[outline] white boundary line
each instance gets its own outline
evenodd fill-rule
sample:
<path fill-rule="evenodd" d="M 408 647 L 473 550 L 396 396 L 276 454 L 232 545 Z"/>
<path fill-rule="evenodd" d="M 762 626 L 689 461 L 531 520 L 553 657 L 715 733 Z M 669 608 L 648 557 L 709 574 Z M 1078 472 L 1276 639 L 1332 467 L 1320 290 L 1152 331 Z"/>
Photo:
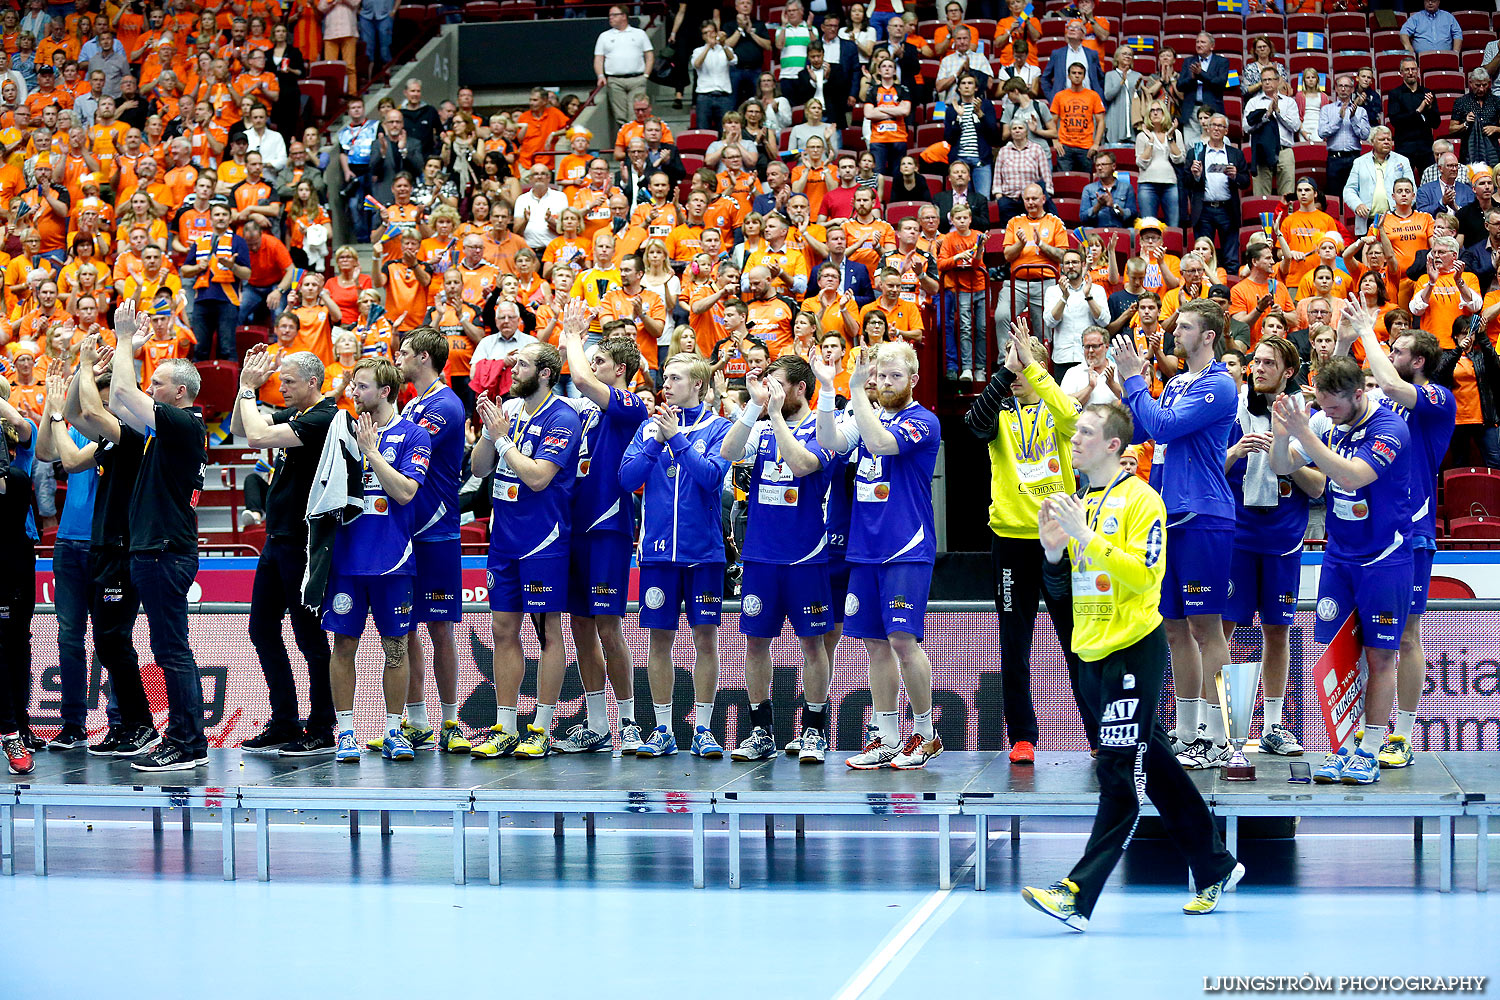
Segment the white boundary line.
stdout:
<path fill-rule="evenodd" d="M 985 845 L 976 845 L 975 849 L 954 874 L 951 888 L 937 890 L 925 898 L 909 916 L 891 932 L 834 996 L 834 1000 L 853 1000 L 864 995 L 949 898 L 959 884 L 959 877 L 966 871 L 971 871 L 977 851 Z"/>

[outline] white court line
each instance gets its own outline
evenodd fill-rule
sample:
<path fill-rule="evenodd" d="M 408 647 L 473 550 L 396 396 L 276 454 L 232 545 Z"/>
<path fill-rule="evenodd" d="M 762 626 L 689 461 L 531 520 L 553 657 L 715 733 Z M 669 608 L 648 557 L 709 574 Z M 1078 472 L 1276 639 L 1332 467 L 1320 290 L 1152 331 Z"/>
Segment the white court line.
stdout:
<path fill-rule="evenodd" d="M 834 997 L 834 1000 L 855 1000 L 866 992 L 952 894 L 954 888 L 935 890 L 900 924 L 862 964 Z M 976 845 L 976 849 L 959 867 L 952 880 L 952 887 L 958 887 L 960 875 L 972 868 L 977 852 L 984 845 Z"/>

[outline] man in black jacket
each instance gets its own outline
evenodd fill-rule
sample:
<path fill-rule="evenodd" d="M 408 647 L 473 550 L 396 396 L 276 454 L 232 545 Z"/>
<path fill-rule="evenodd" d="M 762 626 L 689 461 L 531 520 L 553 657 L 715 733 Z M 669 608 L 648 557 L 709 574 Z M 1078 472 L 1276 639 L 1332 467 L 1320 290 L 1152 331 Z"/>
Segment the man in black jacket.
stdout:
<path fill-rule="evenodd" d="M 1386 121 L 1396 138 L 1395 151 L 1407 157 L 1411 164 L 1415 176 L 1419 178 L 1434 161 L 1431 147 L 1434 129 L 1440 124 L 1436 95 L 1421 84 L 1421 73 L 1415 57 L 1409 56 L 1400 63 L 1402 83 L 1387 93 L 1386 104 Z"/>
<path fill-rule="evenodd" d="M 1195 236 L 1211 235 L 1221 248 L 1222 262 L 1228 274 L 1236 274 L 1239 266 L 1239 232 L 1241 213 L 1240 204 L 1241 192 L 1250 187 L 1251 175 L 1243 155 L 1236 145 L 1225 142 L 1229 119 L 1222 113 L 1215 113 L 1209 121 L 1207 141 L 1195 145 L 1187 168 L 1192 199 L 1191 220 Z"/>
<path fill-rule="evenodd" d="M 814 40 L 808 49 L 808 62 L 795 79 L 784 87 L 784 95 L 793 105 L 804 105 L 816 94 L 821 83 L 825 120 L 841 130 L 846 127 L 850 89 L 850 80 L 846 68 L 826 62 L 826 46 Z"/>

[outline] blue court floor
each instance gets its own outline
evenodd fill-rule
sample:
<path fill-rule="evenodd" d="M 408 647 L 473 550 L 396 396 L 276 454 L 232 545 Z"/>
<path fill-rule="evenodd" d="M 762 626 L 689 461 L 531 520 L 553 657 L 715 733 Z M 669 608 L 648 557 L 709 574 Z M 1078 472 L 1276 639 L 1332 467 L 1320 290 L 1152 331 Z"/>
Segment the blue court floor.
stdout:
<path fill-rule="evenodd" d="M 201 811 L 196 832 L 184 836 L 169 813 L 164 831 L 155 834 L 145 813 L 56 814 L 49 824 L 51 875 L 32 876 L 30 821 L 17 810 L 15 877 L 0 879 L 0 997 L 337 997 L 426 994 L 505 996 L 523 989 L 614 997 L 668 987 L 709 996 L 944 996 L 956 988 L 1017 997 L 1183 997 L 1204 995 L 1204 975 L 1421 976 L 1500 975 L 1500 892 L 1475 894 L 1473 821 L 1460 822 L 1453 894 L 1439 894 L 1435 830 L 1415 855 L 1409 822 L 1304 821 L 1296 840 L 1241 841 L 1248 877 L 1212 916 L 1186 917 L 1185 868 L 1161 841 L 1136 841 L 1100 903 L 1088 932 L 1080 936 L 1025 906 L 1017 891 L 1023 884 L 1045 884 L 1064 874 L 1084 845 L 1083 820 L 1030 821 L 1016 846 L 1005 831 L 991 833 L 989 890 L 972 890 L 972 833 L 955 820 L 955 888 L 936 890 L 934 839 L 868 822 L 854 830 L 811 826 L 801 842 L 786 829 L 770 843 L 757 819 L 744 825 L 744 889 L 725 889 L 727 844 L 717 819 L 709 823 L 707 890 L 691 890 L 691 850 L 686 831 L 600 826 L 592 840 L 574 815 L 561 841 L 548 825 L 506 830 L 502 886 L 487 885 L 484 837 L 468 836 L 470 884 L 453 887 L 447 828 L 399 825 L 385 838 L 367 813 L 362 837 L 351 839 L 339 814 L 280 814 L 273 828 L 273 882 L 222 881 L 218 817 Z M 242 853 L 254 849 L 249 827 L 240 830 Z M 1500 886 L 1500 865 L 1491 853 L 1491 883 Z"/>

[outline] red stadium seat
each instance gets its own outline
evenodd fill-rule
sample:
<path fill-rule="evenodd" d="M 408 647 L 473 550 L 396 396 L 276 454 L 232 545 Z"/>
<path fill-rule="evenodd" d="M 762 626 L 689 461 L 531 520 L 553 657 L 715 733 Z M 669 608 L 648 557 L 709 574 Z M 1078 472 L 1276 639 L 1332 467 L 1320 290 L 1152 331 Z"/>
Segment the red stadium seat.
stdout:
<path fill-rule="evenodd" d="M 1284 38 L 1286 30 L 1284 21 L 1280 15 L 1274 14 L 1251 14 L 1244 19 L 1244 31 L 1250 36 L 1265 34 L 1277 38 Z"/>
<path fill-rule="evenodd" d="M 1184 16 L 1191 15 L 1201 18 L 1204 12 L 1205 4 L 1199 0 L 1166 0 L 1164 12 L 1168 16 Z"/>
<path fill-rule="evenodd" d="M 312 118 L 320 119 L 329 115 L 331 110 L 328 93 L 328 86 L 325 80 L 308 78 L 298 81 L 298 89 L 302 98 L 306 99 L 308 112 Z"/>
<path fill-rule="evenodd" d="M 1165 34 L 1190 34 L 1195 35 L 1203 29 L 1204 20 L 1201 10 L 1195 15 L 1176 15 L 1170 13 L 1162 19 L 1162 29 Z"/>
<path fill-rule="evenodd" d="M 1080 198 L 1083 189 L 1091 179 L 1089 173 L 1065 171 L 1054 173 L 1053 178 L 1054 192 L 1056 196 Z"/>
<path fill-rule="evenodd" d="M 264 525 L 256 525 L 239 529 L 238 534 L 239 542 L 252 548 L 258 553 L 262 552 L 265 546 L 267 530 Z"/>
<path fill-rule="evenodd" d="M 1451 520 L 1477 516 L 1489 516 L 1500 517 L 1500 471 L 1481 467 L 1467 467 L 1446 470 L 1442 475 L 1442 514 Z"/>
<path fill-rule="evenodd" d="M 1173 49 L 1180 56 L 1191 55 L 1195 50 L 1197 32 L 1189 33 L 1167 34 L 1162 39 L 1162 46 Z"/>
<path fill-rule="evenodd" d="M 1241 202 L 1242 214 L 1247 219 L 1258 219 L 1261 213 L 1268 212 L 1274 213 L 1286 210 L 1286 203 L 1283 199 L 1273 196 L 1248 196 L 1243 198 Z"/>
<path fill-rule="evenodd" d="M 1435 93 L 1441 94 L 1445 93 L 1458 94 L 1463 92 L 1467 88 L 1464 74 L 1457 71 L 1424 72 L 1422 83 Z"/>
<path fill-rule="evenodd" d="M 718 140 L 719 136 L 717 132 L 710 130 L 685 130 L 675 135 L 677 147 L 679 154 L 701 154 L 706 151 L 709 145 Z"/>
<path fill-rule="evenodd" d="M 537 4 L 532 0 L 501 0 L 501 18 L 507 20 L 528 20 L 536 18 Z"/>
<path fill-rule="evenodd" d="M 1400 84 L 1399 69 L 1406 56 L 1405 52 L 1383 52 L 1377 49 L 1375 53 L 1375 66 L 1378 74 L 1395 74 L 1397 78 L 1397 84 Z M 1387 89 L 1383 85 L 1382 90 Z"/>
<path fill-rule="evenodd" d="M 1490 17 L 1488 13 L 1476 11 L 1456 11 L 1453 15 L 1463 30 L 1465 37 L 1465 46 L 1467 47 L 1469 33 L 1473 31 L 1491 31 Z"/>
<path fill-rule="evenodd" d="M 1124 172 L 1134 172 L 1137 166 L 1136 151 L 1133 145 L 1111 149 L 1115 156 L 1118 170 Z"/>
<path fill-rule="evenodd" d="M 463 7 L 463 17 L 465 21 L 473 21 L 484 22 L 501 20 L 501 4 L 492 0 L 472 0 Z"/>
<path fill-rule="evenodd" d="M 337 104 L 344 97 L 347 80 L 347 69 L 344 63 L 334 60 L 319 60 L 311 63 L 307 69 L 309 79 L 324 81 L 327 88 L 327 101 Z"/>
<path fill-rule="evenodd" d="M 1327 28 L 1330 33 L 1341 32 L 1349 32 L 1360 33 L 1368 39 L 1369 35 L 1368 24 L 1364 13 L 1342 12 L 1337 12 L 1327 15 Z"/>
<path fill-rule="evenodd" d="M 985 254 L 987 261 L 996 262 L 1003 258 L 1005 232 L 1001 229 L 992 228 L 985 237 Z M 994 221 L 993 210 L 995 206 L 992 201 L 991 205 L 992 213 L 992 224 Z"/>
<path fill-rule="evenodd" d="M 926 202 L 903 201 L 890 204 L 886 209 L 884 215 L 885 220 L 893 227 L 897 226 L 901 220 L 911 217 L 916 217 L 922 205 L 927 204 Z"/>
<path fill-rule="evenodd" d="M 1056 197 L 1054 201 L 1058 216 L 1062 221 L 1070 226 L 1077 226 L 1080 221 L 1081 199 L 1068 197 Z"/>
<path fill-rule="evenodd" d="M 919 125 L 916 130 L 916 146 L 921 149 L 943 141 L 944 131 L 944 123 L 928 123 L 930 124 Z"/>
<path fill-rule="evenodd" d="M 1331 61 L 1332 70 L 1335 75 L 1342 73 L 1356 73 L 1362 69 L 1372 68 L 1372 61 L 1369 52 L 1362 52 L 1358 53 L 1338 53 L 1333 55 Z"/>
<path fill-rule="evenodd" d="M 1161 22 L 1159 18 L 1127 15 L 1123 20 L 1121 31 L 1122 37 L 1135 36 L 1159 36 L 1161 32 Z"/>
<path fill-rule="evenodd" d="M 1052 38 L 1044 37 L 1037 42 L 1036 49 L 1039 58 L 1044 65 L 1048 57 L 1055 51 L 1065 46 L 1065 40 L 1061 38 Z"/>
<path fill-rule="evenodd" d="M 242 363 L 247 352 L 255 345 L 269 343 L 271 338 L 271 329 L 261 326 L 241 326 L 236 329 L 236 363 Z"/>
<path fill-rule="evenodd" d="M 1312 68 L 1320 74 L 1327 74 L 1330 69 L 1330 58 L 1327 53 L 1317 52 L 1292 53 L 1288 58 L 1288 65 L 1291 72 L 1295 75 L 1299 75 L 1307 69 Z"/>
<path fill-rule="evenodd" d="M 1451 51 L 1430 51 L 1418 55 L 1419 64 L 1424 74 L 1440 71 L 1457 71 L 1460 67 L 1460 62 L 1458 54 Z"/>
<path fill-rule="evenodd" d="M 1239 15 L 1226 13 L 1209 13 L 1204 20 L 1204 29 L 1214 34 L 1219 39 L 1232 35 L 1240 35 L 1244 30 L 1244 21 Z"/>
<path fill-rule="evenodd" d="M 1446 118 L 1450 116 L 1456 100 L 1459 95 L 1454 92 L 1438 94 L 1436 99 L 1439 112 L 1441 117 Z"/>
<path fill-rule="evenodd" d="M 1242 255 L 1247 247 L 1251 239 L 1259 234 L 1263 234 L 1263 228 L 1257 224 L 1255 225 L 1247 225 L 1240 227 L 1239 234 L 1239 243 Z"/>
<path fill-rule="evenodd" d="M 1323 16 L 1319 14 L 1291 14 L 1286 19 L 1286 30 L 1289 35 L 1304 32 L 1326 33 L 1326 22 Z"/>
<path fill-rule="evenodd" d="M 1369 55 L 1370 49 L 1370 40 L 1368 34 L 1361 32 L 1340 32 L 1331 34 L 1328 41 L 1329 50 L 1336 53 L 1341 52 L 1363 52 Z"/>
<path fill-rule="evenodd" d="M 1456 539 L 1500 539 L 1500 518 L 1490 517 L 1466 517 L 1455 519 L 1449 522 L 1449 537 Z"/>
<path fill-rule="evenodd" d="M 230 412 L 238 391 L 239 364 L 227 361 L 208 361 L 195 364 L 202 382 L 196 402 L 205 415 L 215 415 Z"/>
<path fill-rule="evenodd" d="M 1385 52 L 1405 52 L 1401 40 L 1401 33 L 1397 31 L 1377 31 L 1372 34 L 1373 51 L 1378 54 Z"/>

